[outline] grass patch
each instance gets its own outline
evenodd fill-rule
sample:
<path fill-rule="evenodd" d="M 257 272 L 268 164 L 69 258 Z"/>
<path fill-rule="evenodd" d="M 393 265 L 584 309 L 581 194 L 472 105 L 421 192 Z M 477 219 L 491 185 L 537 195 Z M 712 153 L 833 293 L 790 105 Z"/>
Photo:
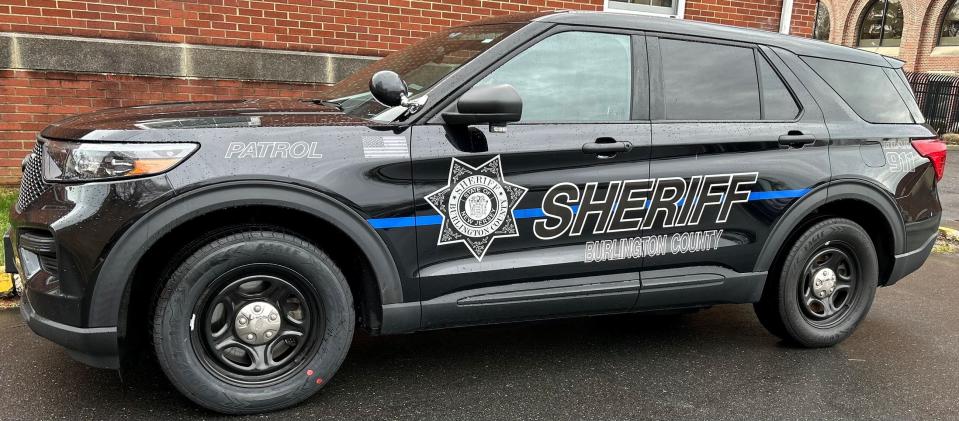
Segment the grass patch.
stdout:
<path fill-rule="evenodd" d="M 18 190 L 19 189 L 6 187 L 0 187 L 0 235 L 6 232 L 9 226 L 9 213 L 10 209 L 17 200 Z M 0 246 L 0 265 L 1 267 L 4 261 L 3 248 Z"/>

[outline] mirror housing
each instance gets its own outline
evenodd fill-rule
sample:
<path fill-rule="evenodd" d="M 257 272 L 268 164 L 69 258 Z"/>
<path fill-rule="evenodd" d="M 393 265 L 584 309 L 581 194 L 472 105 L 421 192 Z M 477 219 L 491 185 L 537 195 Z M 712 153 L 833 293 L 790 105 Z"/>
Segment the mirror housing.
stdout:
<path fill-rule="evenodd" d="M 371 77 L 369 84 L 369 89 L 372 95 L 377 101 L 386 106 L 391 107 L 399 106 L 405 104 L 408 100 L 408 88 L 406 84 L 398 74 L 392 71 L 384 70 L 376 73 Z"/>
<path fill-rule="evenodd" d="M 445 112 L 441 114 L 445 123 L 451 125 L 470 125 L 487 123 L 493 126 L 503 126 L 507 123 L 520 121 L 522 114 L 522 100 L 518 92 L 509 84 L 474 87 L 462 95 L 456 103 L 457 112 Z"/>

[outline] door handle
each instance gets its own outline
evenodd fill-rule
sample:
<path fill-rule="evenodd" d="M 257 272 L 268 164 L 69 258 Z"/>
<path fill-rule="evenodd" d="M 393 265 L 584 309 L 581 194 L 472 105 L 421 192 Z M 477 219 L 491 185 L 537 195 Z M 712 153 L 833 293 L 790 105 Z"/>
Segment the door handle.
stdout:
<path fill-rule="evenodd" d="M 599 138 L 593 143 L 587 143 L 582 146 L 583 153 L 610 156 L 617 153 L 624 152 L 629 152 L 632 148 L 632 144 L 629 142 L 622 142 L 606 137 Z"/>
<path fill-rule="evenodd" d="M 791 131 L 787 134 L 779 136 L 778 141 L 780 145 L 798 148 L 811 143 L 815 142 L 816 138 L 814 135 L 807 135 L 797 131 Z"/>

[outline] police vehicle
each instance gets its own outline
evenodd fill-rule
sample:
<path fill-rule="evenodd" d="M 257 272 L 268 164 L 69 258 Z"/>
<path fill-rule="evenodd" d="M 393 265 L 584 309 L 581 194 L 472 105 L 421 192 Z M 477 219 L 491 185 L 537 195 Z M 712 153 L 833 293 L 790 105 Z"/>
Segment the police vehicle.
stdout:
<path fill-rule="evenodd" d="M 117 108 L 69 118 L 44 129 L 26 160 L 19 199 L 12 210 L 6 255 L 23 282 L 22 315 L 35 332 L 65 347 L 77 359 L 92 366 L 121 369 L 139 352 L 152 352 L 172 384 L 195 403 L 223 413 L 253 413 L 289 407 L 327 385 L 344 359 L 356 329 L 379 336 L 458 326 L 598 314 L 698 308 L 727 303 L 753 303 L 760 322 L 773 334 L 802 347 L 831 347 L 850 335 L 867 314 L 877 288 L 892 285 L 922 265 L 933 246 L 941 213 L 936 184 L 943 174 L 946 148 L 924 121 L 898 61 L 877 54 L 779 34 L 651 17 L 602 13 L 554 12 L 505 16 L 443 30 L 352 75 L 315 100 L 245 100 Z"/>

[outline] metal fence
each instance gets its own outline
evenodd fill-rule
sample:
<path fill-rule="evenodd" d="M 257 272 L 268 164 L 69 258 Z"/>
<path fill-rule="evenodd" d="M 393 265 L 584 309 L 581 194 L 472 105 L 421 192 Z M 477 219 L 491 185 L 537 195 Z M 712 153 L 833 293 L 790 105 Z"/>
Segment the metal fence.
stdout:
<path fill-rule="evenodd" d="M 954 76 L 941 74 L 915 73 L 906 73 L 907 79 L 911 85 L 916 97 L 919 106 L 928 124 L 935 128 L 940 134 L 959 132 L 959 76 Z"/>

